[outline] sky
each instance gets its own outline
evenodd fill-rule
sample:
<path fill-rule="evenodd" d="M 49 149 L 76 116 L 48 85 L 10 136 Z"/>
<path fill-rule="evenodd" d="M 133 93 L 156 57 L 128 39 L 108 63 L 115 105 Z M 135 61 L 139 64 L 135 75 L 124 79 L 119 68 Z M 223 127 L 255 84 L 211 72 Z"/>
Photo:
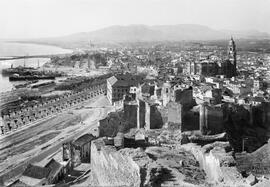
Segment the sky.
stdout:
<path fill-rule="evenodd" d="M 0 38 L 4 39 L 21 38 L 37 38 L 44 37 L 61 36 L 79 32 L 86 32 L 102 28 L 113 25 L 126 25 L 135 24 L 158 25 L 187 24 L 196 24 L 205 25 L 215 29 L 246 30 L 257 30 L 270 33 L 270 0 L 0 0 Z"/>

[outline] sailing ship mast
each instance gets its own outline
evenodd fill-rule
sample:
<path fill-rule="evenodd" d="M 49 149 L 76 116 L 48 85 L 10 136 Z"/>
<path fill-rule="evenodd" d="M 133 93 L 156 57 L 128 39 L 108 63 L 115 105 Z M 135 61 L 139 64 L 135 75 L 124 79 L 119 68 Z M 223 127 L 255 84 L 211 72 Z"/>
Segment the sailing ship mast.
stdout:
<path fill-rule="evenodd" d="M 26 56 L 24 56 L 24 68 L 26 65 L 25 60 Z"/>
<path fill-rule="evenodd" d="M 24 67 L 26 67 L 26 57 L 28 57 L 28 55 L 27 53 L 24 57 Z"/>

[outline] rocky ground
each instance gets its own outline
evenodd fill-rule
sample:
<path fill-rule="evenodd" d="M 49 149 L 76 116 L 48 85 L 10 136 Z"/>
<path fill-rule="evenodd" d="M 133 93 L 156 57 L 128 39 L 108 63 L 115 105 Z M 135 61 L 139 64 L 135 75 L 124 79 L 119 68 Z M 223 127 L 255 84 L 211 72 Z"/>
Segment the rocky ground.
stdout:
<path fill-rule="evenodd" d="M 100 157 L 97 159 L 104 159 L 102 164 L 111 163 L 108 167 L 111 173 L 115 168 L 122 167 L 133 167 L 123 173 L 116 169 L 118 178 L 115 182 L 113 178 L 110 179 L 112 184 L 117 184 L 117 181 L 121 181 L 121 175 L 125 176 L 125 181 L 129 181 L 129 184 L 133 184 L 133 175 L 126 174 L 138 166 L 139 168 L 141 186 L 184 186 L 217 187 L 229 187 L 233 186 L 238 187 L 257 186 L 255 187 L 266 186 L 270 186 L 270 181 L 268 175 L 257 175 L 248 171 L 244 174 L 239 171 L 233 150 L 228 141 L 217 141 L 204 145 L 200 145 L 193 143 L 188 143 L 187 137 L 182 135 L 177 131 L 172 131 L 164 129 L 159 129 L 141 133 L 146 133 L 148 137 L 150 136 L 157 141 L 155 142 L 152 141 L 152 145 L 144 147 L 133 148 L 131 147 L 118 150 L 114 148 L 108 152 L 104 152 L 102 158 Z M 244 160 L 250 162 L 256 158 L 261 159 L 261 161 L 269 161 L 269 143 L 256 152 L 247 155 Z M 99 176 L 89 174 L 89 177 L 85 179 L 82 183 L 75 184 L 74 186 L 82 186 L 99 185 Z M 125 161 L 131 159 L 135 162 L 137 166 L 127 164 L 116 162 L 125 157 Z M 126 137 L 131 138 L 137 132 L 134 128 L 128 134 L 127 132 Z M 106 166 L 103 165 L 101 169 L 105 169 L 103 172 L 107 175 Z M 126 179 L 126 175 L 130 177 L 130 179 Z"/>

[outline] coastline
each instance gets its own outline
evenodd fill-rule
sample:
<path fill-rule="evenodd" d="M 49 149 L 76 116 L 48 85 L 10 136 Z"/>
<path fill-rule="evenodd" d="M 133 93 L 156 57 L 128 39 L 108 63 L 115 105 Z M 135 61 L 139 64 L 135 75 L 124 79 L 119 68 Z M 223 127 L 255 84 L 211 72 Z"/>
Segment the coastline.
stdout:
<path fill-rule="evenodd" d="M 23 66 L 24 64 L 27 66 L 36 67 L 39 63 L 42 67 L 44 63 L 45 63 L 53 56 L 63 56 L 69 54 L 70 54 L 74 51 L 67 49 L 66 49 L 59 47 L 51 45 L 51 46 L 47 45 L 27 43 L 18 43 L 14 41 L 1 40 L 0 43 L 0 71 L 3 69 L 11 67 L 11 63 L 12 65 L 13 63 L 14 67 L 19 66 Z M 3 76 L 1 72 L 0 73 L 0 79 L 1 87 L 0 85 L 1 92 L 10 91 L 11 91 L 14 86 L 13 83 L 9 82 L 9 80 L 7 77 Z"/>
<path fill-rule="evenodd" d="M 19 57 L 36 56 L 36 58 L 41 57 L 41 58 L 45 58 L 49 56 L 56 55 L 70 54 L 75 50 L 71 48 L 62 47 L 64 46 L 45 43 L 27 41 L 7 40 L 1 40 L 0 43 L 0 47 L 6 47 L 11 49 L 10 52 L 6 52 L 10 50 L 8 50 L 0 51 L 0 59 L 7 60 L 9 60 L 11 56 L 12 57 Z M 12 47 L 13 48 L 15 49 L 13 51 Z M 18 46 L 15 45 L 17 44 Z"/>
<path fill-rule="evenodd" d="M 37 55 L 21 56 L 15 56 L 1 57 L 0 55 L 0 61 L 13 60 L 23 59 L 34 58 L 49 58 L 53 56 L 59 56 L 63 55 L 63 56 L 71 53 L 62 53 L 60 54 L 55 54 L 41 55 Z"/>
<path fill-rule="evenodd" d="M 27 44 L 41 45 L 48 46 L 56 47 L 60 48 L 64 50 L 68 50 L 73 51 L 74 49 L 75 48 L 65 46 L 63 45 L 57 44 L 53 42 L 52 43 L 48 42 L 36 41 L 29 41 L 13 40 L 3 40 L 1 41 L 0 39 L 0 42 L 8 43 L 12 43 Z"/>

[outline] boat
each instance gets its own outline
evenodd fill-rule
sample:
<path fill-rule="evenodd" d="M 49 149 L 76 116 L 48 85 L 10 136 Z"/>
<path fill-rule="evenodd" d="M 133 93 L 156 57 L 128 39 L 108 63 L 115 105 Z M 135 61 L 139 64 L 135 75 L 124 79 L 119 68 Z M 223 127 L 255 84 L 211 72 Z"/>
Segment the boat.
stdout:
<path fill-rule="evenodd" d="M 54 86 L 55 84 L 55 82 L 53 81 L 48 82 L 38 83 L 31 86 L 32 90 L 33 89 L 49 86 Z"/>
<path fill-rule="evenodd" d="M 35 80 L 31 81 L 27 81 L 26 83 L 14 85 L 15 88 L 17 89 L 21 88 L 25 88 L 31 84 L 39 82 L 37 81 L 39 80 Z"/>
<path fill-rule="evenodd" d="M 9 77 L 9 81 L 22 81 L 35 80 L 50 79 L 54 79 L 57 77 L 53 75 L 37 75 L 21 76 L 17 74 L 15 74 Z"/>
<path fill-rule="evenodd" d="M 12 67 L 4 69 L 2 69 L 2 75 L 7 75 L 7 76 L 15 74 L 23 74 L 27 72 L 37 71 L 36 70 L 36 69 L 32 67 L 27 67 L 19 66 L 14 68 Z"/>

